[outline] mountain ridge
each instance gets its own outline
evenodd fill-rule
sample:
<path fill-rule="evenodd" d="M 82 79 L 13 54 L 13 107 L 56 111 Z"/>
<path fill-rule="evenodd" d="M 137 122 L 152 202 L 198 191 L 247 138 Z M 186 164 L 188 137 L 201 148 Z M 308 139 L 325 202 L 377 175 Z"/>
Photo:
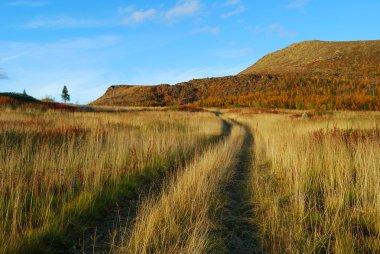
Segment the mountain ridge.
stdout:
<path fill-rule="evenodd" d="M 316 108 L 365 110 L 380 108 L 380 101 L 379 97 L 380 89 L 380 39 L 371 41 L 360 41 L 338 42 L 310 41 L 296 43 L 285 48 L 267 55 L 237 75 L 231 76 L 190 80 L 173 85 L 163 84 L 152 86 L 119 85 L 109 87 L 104 95 L 91 104 L 96 105 L 143 106 L 172 106 L 184 104 L 189 104 L 197 106 L 251 106 L 297 108 Z"/>

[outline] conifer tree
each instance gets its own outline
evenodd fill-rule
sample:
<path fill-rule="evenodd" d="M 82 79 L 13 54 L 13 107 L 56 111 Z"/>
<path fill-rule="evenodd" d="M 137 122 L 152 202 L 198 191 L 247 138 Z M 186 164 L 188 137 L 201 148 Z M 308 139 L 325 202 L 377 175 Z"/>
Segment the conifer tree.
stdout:
<path fill-rule="evenodd" d="M 62 92 L 61 98 L 63 99 L 65 103 L 68 101 L 70 101 L 70 96 L 68 92 L 68 90 L 66 86 L 64 86 Z"/>

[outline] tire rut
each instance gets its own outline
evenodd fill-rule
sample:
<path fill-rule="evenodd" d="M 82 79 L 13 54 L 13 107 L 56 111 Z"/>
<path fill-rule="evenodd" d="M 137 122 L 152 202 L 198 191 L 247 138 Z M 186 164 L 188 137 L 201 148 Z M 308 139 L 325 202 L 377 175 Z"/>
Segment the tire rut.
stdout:
<path fill-rule="evenodd" d="M 158 178 L 147 181 L 144 185 L 139 187 L 131 198 L 121 200 L 107 211 L 102 218 L 87 223 L 86 229 L 66 253 L 78 254 L 83 253 L 108 253 L 112 247 L 112 244 L 116 244 L 120 243 L 120 235 L 124 236 L 129 235 L 129 231 L 118 234 L 112 234 L 122 229 L 130 230 L 133 227 L 138 210 L 138 208 L 142 201 L 146 199 L 150 195 L 158 195 L 162 189 L 162 186 L 165 181 L 175 169 L 175 168 L 169 170 Z M 231 132 L 232 125 L 223 119 L 221 119 L 222 123 L 222 134 L 218 142 L 229 136 Z"/>
<path fill-rule="evenodd" d="M 130 229 L 132 226 L 136 217 L 139 205 L 148 195 L 155 195 L 161 188 L 163 180 L 166 177 L 163 175 L 158 178 L 151 181 L 147 181 L 144 186 L 140 186 L 130 198 L 124 198 L 120 200 L 103 215 L 102 218 L 87 223 L 86 229 L 80 237 L 78 237 L 76 244 L 70 249 L 69 253 L 75 254 L 84 253 L 109 253 L 113 244 L 119 244 L 122 236 L 129 233 L 127 232 L 121 232 L 122 229 Z"/>
<path fill-rule="evenodd" d="M 250 177 L 250 171 L 253 163 L 252 150 L 251 150 L 254 143 L 253 135 L 249 128 L 249 127 L 236 123 L 244 128 L 245 132 L 245 139 L 242 147 L 237 159 L 237 163 L 231 176 L 224 185 L 222 189 L 224 204 L 221 211 L 221 233 L 227 253 L 235 254 L 256 253 L 265 253 L 258 243 L 257 234 L 257 228 L 252 222 L 254 214 L 254 208 L 252 204 L 251 193 L 249 181 Z"/>

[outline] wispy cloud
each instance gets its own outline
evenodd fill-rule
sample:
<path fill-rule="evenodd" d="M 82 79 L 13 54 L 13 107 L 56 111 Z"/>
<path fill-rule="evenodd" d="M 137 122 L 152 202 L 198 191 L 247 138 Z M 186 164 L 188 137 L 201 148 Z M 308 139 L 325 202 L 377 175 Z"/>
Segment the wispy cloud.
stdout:
<path fill-rule="evenodd" d="M 0 58 L 0 63 L 3 63 L 12 62 L 12 61 L 20 58 L 28 53 L 28 51 L 24 51 L 26 50 L 22 51 L 17 51 L 19 52 L 13 51 L 6 55 L 4 55 L 1 57 Z M 15 43 L 11 46 L 16 46 L 16 43 Z M 0 44 L 1 46 L 1 42 Z"/>
<path fill-rule="evenodd" d="M 7 6 L 16 7 L 43 7 L 49 5 L 49 2 L 45 1 L 32 1 L 34 0 L 23 1 L 19 0 L 21 1 L 10 1 L 4 4 Z"/>
<path fill-rule="evenodd" d="M 200 9 L 200 4 L 198 0 L 183 0 L 181 1 L 180 1 L 173 7 L 164 13 L 164 17 L 169 20 L 171 20 L 180 17 L 193 15 L 195 13 Z"/>
<path fill-rule="evenodd" d="M 88 37 L 83 37 L 60 40 L 55 42 L 44 43 L 24 42 L 0 42 L 0 48 L 4 49 L 5 54 L 0 57 L 0 63 L 4 64 L 20 60 L 22 58 L 32 58 L 37 57 L 43 55 L 50 55 L 59 54 L 62 52 L 71 52 L 87 50 L 97 50 L 107 48 L 114 46 L 122 41 L 123 37 L 116 35 L 102 35 L 104 36 Z"/>
<path fill-rule="evenodd" d="M 308 4 L 312 1 L 310 0 L 293 0 L 289 2 L 286 6 L 287 8 L 292 9 L 302 9 Z"/>
<path fill-rule="evenodd" d="M 0 71 L 0 79 L 7 79 L 7 77 L 5 73 L 1 70 Z"/>
<path fill-rule="evenodd" d="M 158 14 L 156 10 L 152 8 L 145 10 L 141 10 L 132 12 L 129 16 L 124 18 L 123 20 L 123 24 L 128 25 L 141 23 L 145 21 L 154 19 L 157 14 Z"/>
<path fill-rule="evenodd" d="M 201 34 L 201 33 L 214 35 L 218 35 L 220 32 L 220 27 L 216 26 L 217 27 L 212 27 L 206 26 L 204 27 L 203 27 L 199 29 L 194 30 L 193 32 L 196 34 Z"/>
<path fill-rule="evenodd" d="M 245 11 L 245 7 L 243 6 L 238 6 L 238 7 L 231 11 L 226 13 L 223 13 L 220 17 L 223 19 L 229 18 L 233 16 L 237 15 L 244 12 Z"/>
<path fill-rule="evenodd" d="M 228 0 L 224 2 L 223 5 L 224 6 L 231 6 L 239 4 L 241 1 L 239 0 Z"/>
<path fill-rule="evenodd" d="M 197 0 L 182 0 L 177 2 L 174 6 L 166 10 L 161 10 L 154 8 L 136 10 L 134 6 L 131 5 L 126 7 L 122 7 L 118 9 L 118 13 L 124 16 L 123 21 L 124 25 L 131 25 L 146 22 L 144 21 L 160 20 L 168 22 L 176 21 L 174 20 L 185 17 L 194 15 L 200 10 L 201 6 L 200 2 Z"/>
<path fill-rule="evenodd" d="M 42 28 L 47 29 L 53 29 L 74 28 L 82 28 L 97 27 L 106 26 L 105 22 L 97 20 L 83 19 L 79 19 L 71 17 L 55 17 L 53 18 L 38 18 L 21 25 L 20 27 L 22 28 L 29 29 L 38 29 Z"/>

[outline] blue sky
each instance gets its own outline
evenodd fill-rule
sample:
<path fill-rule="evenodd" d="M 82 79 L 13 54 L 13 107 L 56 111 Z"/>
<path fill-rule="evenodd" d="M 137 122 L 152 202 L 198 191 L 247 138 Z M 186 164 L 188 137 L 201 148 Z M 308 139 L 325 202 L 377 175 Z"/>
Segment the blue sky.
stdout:
<path fill-rule="evenodd" d="M 380 0 L 338 0 L 334 1 L 322 0 L 279 0 L 275 1 L 255 0 L 159 0 L 155 1 L 97 0 L 0 0 L 0 69 L 8 78 L 0 78 L 0 91 L 11 91 L 22 92 L 24 88 L 31 95 L 41 98 L 47 95 L 59 100 L 63 85 L 67 85 L 73 102 L 87 103 L 102 95 L 109 86 L 115 84 L 152 84 L 167 83 L 171 84 L 196 78 L 231 75 L 235 74 L 249 66 L 266 54 L 303 40 L 363 40 L 380 39 Z"/>

